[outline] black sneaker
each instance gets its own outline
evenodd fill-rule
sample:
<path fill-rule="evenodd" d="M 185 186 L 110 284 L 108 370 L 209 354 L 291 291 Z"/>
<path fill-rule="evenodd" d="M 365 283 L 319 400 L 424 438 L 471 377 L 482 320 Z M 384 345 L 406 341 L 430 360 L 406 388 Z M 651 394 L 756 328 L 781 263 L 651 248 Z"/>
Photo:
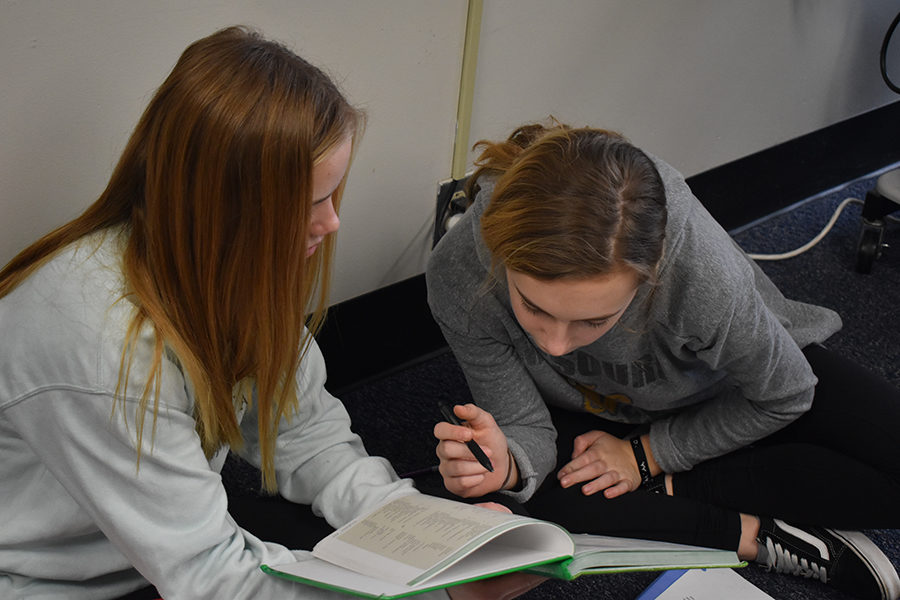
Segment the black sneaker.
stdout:
<path fill-rule="evenodd" d="M 818 579 L 856 598 L 878 600 L 897 600 L 900 596 L 900 578 L 890 561 L 878 547 L 862 533 L 806 526 L 800 528 L 776 519 L 760 518 L 760 528 L 757 540 L 761 547 L 759 561 L 778 572 Z"/>

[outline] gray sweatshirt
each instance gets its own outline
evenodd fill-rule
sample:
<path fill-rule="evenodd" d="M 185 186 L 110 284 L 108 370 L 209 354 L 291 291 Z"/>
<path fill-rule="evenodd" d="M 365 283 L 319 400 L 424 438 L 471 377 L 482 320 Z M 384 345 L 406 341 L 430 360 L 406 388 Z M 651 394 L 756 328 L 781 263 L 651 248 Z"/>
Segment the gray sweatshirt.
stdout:
<path fill-rule="evenodd" d="M 0 301 L 0 556 L 0 598 L 88 600 L 117 597 L 152 581 L 166 600 L 232 599 L 339 598 L 343 595 L 265 575 L 259 567 L 301 560 L 309 554 L 259 539 L 238 526 L 227 512 L 228 502 L 220 475 L 225 452 L 208 461 L 201 448 L 193 414 L 192 387 L 176 363 L 164 356 L 157 422 L 148 415 L 139 470 L 135 448 L 135 416 L 155 338 L 150 328 L 142 332 L 135 351 L 126 401 L 113 412 L 123 344 L 132 309 L 127 301 L 118 301 L 123 288 L 116 238 L 110 235 L 95 253 L 90 242 L 63 251 Z M 280 424 L 275 463 L 279 492 L 289 500 L 310 505 L 335 528 L 390 497 L 416 493 L 409 480 L 399 480 L 387 460 L 368 456 L 359 437 L 352 433 L 345 408 L 323 388 L 326 367 L 314 342 L 296 375 L 300 408 L 293 421 Z M 256 411 L 236 405 L 245 444 L 240 454 L 253 464 L 260 465 Z M 425 597 L 448 598 L 442 590 Z"/>
<path fill-rule="evenodd" d="M 681 175 L 667 163 L 654 159 L 666 188 L 668 213 L 665 248 L 655 291 L 643 284 L 618 323 L 594 343 L 557 358 L 546 354 L 536 346 L 514 317 L 504 277 L 492 276 L 490 255 L 480 236 L 480 218 L 489 201 L 494 181 L 484 180 L 472 206 L 434 249 L 426 271 L 429 305 L 464 372 L 476 404 L 491 413 L 505 433 L 523 479 L 523 489 L 514 496 L 526 501 L 555 465 L 555 433 L 545 403 L 626 423 L 648 424 L 652 453 L 665 472 L 685 471 L 700 462 L 730 452 L 784 427 L 811 407 L 816 380 L 800 348 L 824 340 L 841 328 L 840 316 L 828 309 L 786 299 L 754 262 L 747 257 L 693 195 Z"/>

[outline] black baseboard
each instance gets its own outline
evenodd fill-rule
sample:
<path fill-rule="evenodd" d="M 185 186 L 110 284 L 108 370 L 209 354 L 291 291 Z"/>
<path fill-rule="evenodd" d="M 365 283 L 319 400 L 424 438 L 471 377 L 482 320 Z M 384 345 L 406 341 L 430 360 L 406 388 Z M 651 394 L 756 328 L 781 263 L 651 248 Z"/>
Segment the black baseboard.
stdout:
<path fill-rule="evenodd" d="M 424 273 L 335 305 L 329 311 L 325 322 L 316 339 L 325 357 L 328 373 L 327 389 L 335 396 L 366 382 L 445 350 L 447 346 L 440 329 L 434 321 L 427 304 Z"/>
<path fill-rule="evenodd" d="M 822 192 L 872 173 L 886 166 L 900 162 L 900 102 L 896 102 L 687 178 L 688 183 L 695 194 L 726 230 L 735 229 Z"/>
<path fill-rule="evenodd" d="M 822 192 L 900 162 L 900 102 L 896 102 L 688 178 L 688 182 L 695 194 L 726 230 L 735 229 Z M 427 306 L 424 275 L 417 276 L 335 305 L 332 309 L 317 340 L 325 356 L 329 374 L 327 388 L 337 395 L 351 388 L 446 350 L 446 343 Z"/>

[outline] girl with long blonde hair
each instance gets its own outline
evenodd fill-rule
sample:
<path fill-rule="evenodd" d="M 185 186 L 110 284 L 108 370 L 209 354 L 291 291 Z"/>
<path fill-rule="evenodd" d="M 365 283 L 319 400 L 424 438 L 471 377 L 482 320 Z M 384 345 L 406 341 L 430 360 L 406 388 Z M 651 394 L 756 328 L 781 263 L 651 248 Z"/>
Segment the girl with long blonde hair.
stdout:
<path fill-rule="evenodd" d="M 416 493 L 409 480 L 399 480 L 387 460 L 367 455 L 342 405 L 324 390 L 325 364 L 312 336 L 323 319 L 340 202 L 351 156 L 364 120 L 324 73 L 281 45 L 243 28 L 227 28 L 190 45 L 150 101 L 100 198 L 81 215 L 26 248 L 0 271 L 0 572 L 0 597 L 80 599 L 163 596 L 166 600 L 212 598 L 326 598 L 336 594 L 267 576 L 259 565 L 293 562 L 303 553 L 258 538 L 234 521 L 219 472 L 229 448 L 262 470 L 262 487 L 298 505 L 307 505 L 334 528 L 390 497 Z M 299 507 L 280 524 L 293 548 L 310 548 L 323 528 L 304 519 Z"/>

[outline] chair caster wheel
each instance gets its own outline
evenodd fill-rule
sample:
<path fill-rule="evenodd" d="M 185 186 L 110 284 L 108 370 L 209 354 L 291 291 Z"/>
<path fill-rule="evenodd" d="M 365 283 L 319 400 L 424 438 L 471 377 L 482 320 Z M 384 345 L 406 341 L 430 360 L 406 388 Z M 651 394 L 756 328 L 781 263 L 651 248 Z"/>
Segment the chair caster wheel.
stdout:
<path fill-rule="evenodd" d="M 900 208 L 900 169 L 894 169 L 879 176 L 874 189 L 869 190 L 866 195 L 861 214 L 862 223 L 857 251 L 856 271 L 865 274 L 870 273 L 874 262 L 881 254 L 884 247 L 883 240 L 885 228 L 885 217 Z"/>
<path fill-rule="evenodd" d="M 857 254 L 856 271 L 860 273 L 867 274 L 871 272 L 874 262 L 879 255 L 882 247 L 883 227 L 874 226 L 869 224 L 865 224 L 862 229 L 858 246 Z"/>

